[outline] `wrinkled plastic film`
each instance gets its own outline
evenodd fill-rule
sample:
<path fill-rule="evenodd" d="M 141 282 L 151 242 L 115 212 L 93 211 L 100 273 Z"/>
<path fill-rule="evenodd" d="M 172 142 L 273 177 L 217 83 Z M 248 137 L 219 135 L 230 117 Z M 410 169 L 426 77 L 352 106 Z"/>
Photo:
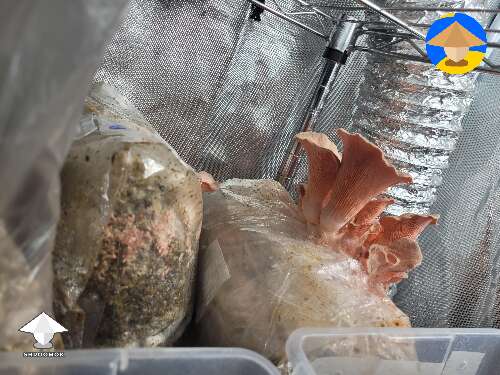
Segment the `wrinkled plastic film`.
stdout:
<path fill-rule="evenodd" d="M 205 297 L 199 299 L 197 307 L 198 312 L 197 327 L 201 345 L 245 347 L 256 351 L 276 362 L 283 360 L 286 338 L 299 327 L 408 326 L 410 321 L 389 299 L 370 290 L 366 274 L 358 262 L 340 253 L 316 244 L 309 239 L 306 223 L 302 219 L 298 209 L 284 188 L 275 181 L 267 180 L 234 180 L 226 181 L 217 192 L 204 194 L 204 216 L 202 236 L 200 241 L 201 275 L 207 272 L 224 276 L 213 286 L 199 283 L 198 294 Z M 371 351 L 398 358 L 412 348 L 384 347 L 372 347 Z M 369 350 L 363 342 L 358 342 L 364 349 Z"/>
<path fill-rule="evenodd" d="M 178 339 L 191 319 L 193 287 L 202 214 L 201 187 L 197 175 L 151 127 L 129 102 L 108 85 L 100 84 L 94 87 L 86 101 L 81 123 L 87 132 L 87 123 L 92 122 L 96 128 L 73 143 L 61 173 L 61 217 L 58 226 L 54 252 L 54 308 L 57 318 L 70 331 L 62 337 L 67 348 L 129 346 L 150 346 L 169 345 Z"/>
<path fill-rule="evenodd" d="M 59 190 L 58 173 L 76 128 L 83 101 L 100 58 L 104 44 L 126 5 L 126 1 L 106 1 L 102 0 L 65 2 L 67 1 L 52 1 L 50 7 L 43 3 L 34 3 L 30 1 L 7 2 L 0 4 L 0 83 L 0 176 L 2 191 L 0 199 L 0 253 L 3 260 L 0 271 L 0 337 L 1 349 L 32 349 L 33 339 L 29 334 L 19 334 L 18 329 L 42 311 L 51 313 L 52 297 L 51 251 L 59 212 Z"/>

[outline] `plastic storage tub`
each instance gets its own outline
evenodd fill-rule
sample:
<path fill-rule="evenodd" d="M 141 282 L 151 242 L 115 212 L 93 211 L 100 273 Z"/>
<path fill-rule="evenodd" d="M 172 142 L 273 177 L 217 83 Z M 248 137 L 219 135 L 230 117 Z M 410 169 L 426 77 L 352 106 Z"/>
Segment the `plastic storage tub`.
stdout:
<path fill-rule="evenodd" d="M 388 328 L 364 329 L 301 329 L 292 334 L 287 343 L 287 353 L 293 375 L 438 375 L 500 375 L 500 330 L 490 329 L 392 329 Z"/>
<path fill-rule="evenodd" d="M 156 348 L 154 349 L 114 349 L 92 350 L 69 350 L 64 352 L 64 358 L 24 358 L 22 352 L 0 353 L 0 375 L 6 375 L 23 374 L 52 375 L 148 375 L 279 375 L 278 370 L 270 362 L 254 352 L 242 349 L 196 349 L 174 348 Z"/>

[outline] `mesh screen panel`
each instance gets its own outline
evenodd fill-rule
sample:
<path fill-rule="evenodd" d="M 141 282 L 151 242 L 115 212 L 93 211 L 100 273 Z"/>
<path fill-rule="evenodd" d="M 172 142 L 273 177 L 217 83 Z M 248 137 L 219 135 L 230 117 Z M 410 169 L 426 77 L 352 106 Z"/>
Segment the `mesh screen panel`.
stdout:
<path fill-rule="evenodd" d="M 104 80 L 115 86 L 135 104 L 168 142 L 195 168 L 207 170 L 220 179 L 235 177 L 257 178 L 263 176 L 273 177 L 279 167 L 280 161 L 300 121 L 309 91 L 313 88 L 321 63 L 323 40 L 269 14 L 264 14 L 261 22 L 248 20 L 250 4 L 245 1 L 138 1 L 132 2 L 130 11 L 121 28 L 110 43 L 101 68 L 96 75 L 96 81 Z"/>

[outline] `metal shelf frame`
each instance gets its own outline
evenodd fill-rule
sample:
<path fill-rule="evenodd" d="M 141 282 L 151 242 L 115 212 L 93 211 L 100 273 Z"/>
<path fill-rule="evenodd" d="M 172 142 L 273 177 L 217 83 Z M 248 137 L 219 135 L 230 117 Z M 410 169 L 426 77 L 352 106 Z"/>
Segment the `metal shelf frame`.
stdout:
<path fill-rule="evenodd" d="M 305 0 L 294 0 L 304 11 L 287 12 L 279 5 L 278 0 L 269 0 L 274 6 L 267 5 L 259 0 L 247 0 L 255 6 L 263 9 L 325 40 L 329 40 L 329 33 L 324 26 L 327 21 L 335 26 L 342 22 L 351 22 L 359 24 L 357 38 L 353 41 L 356 43 L 360 36 L 373 34 L 372 28 L 377 28 L 379 35 L 395 39 L 382 48 L 368 48 L 364 46 L 354 44 L 350 50 L 384 55 L 396 58 L 429 63 L 425 53 L 417 45 L 414 41 L 425 40 L 425 35 L 416 28 L 430 28 L 429 24 L 408 23 L 389 12 L 392 11 L 412 12 L 433 11 L 447 12 L 451 11 L 496 14 L 500 14 L 500 9 L 459 8 L 413 7 L 395 7 L 383 8 L 368 0 L 356 0 L 364 6 L 354 7 L 342 7 L 330 5 L 315 5 Z M 328 10 L 351 12 L 356 11 L 371 11 L 379 14 L 386 21 L 366 21 L 350 17 L 340 20 L 329 14 Z M 386 48 L 401 43 L 407 43 L 414 48 L 415 55 L 394 53 Z M 476 69 L 481 72 L 500 75 L 500 65 L 496 65 L 486 58 L 483 65 Z M 294 16 L 311 16 L 322 25 L 323 30 L 318 30 L 305 22 L 294 18 Z M 500 43 L 488 42 L 488 48 L 500 48 Z M 493 33 L 500 33 L 500 29 L 490 29 L 486 28 L 486 32 Z"/>
<path fill-rule="evenodd" d="M 302 123 L 301 131 L 309 131 L 314 129 L 316 122 L 341 68 L 350 54 L 355 51 L 389 57 L 400 60 L 406 60 L 431 64 L 427 54 L 419 45 L 425 40 L 425 36 L 419 29 L 429 28 L 430 24 L 409 23 L 390 12 L 421 12 L 425 11 L 438 12 L 454 12 L 500 14 L 500 9 L 415 7 L 381 7 L 369 0 L 357 0 L 360 6 L 344 7 L 329 5 L 318 5 L 309 0 L 293 0 L 298 6 L 298 11 L 287 11 L 279 4 L 279 0 L 252 0 L 246 0 L 252 4 L 254 9 L 268 12 L 326 41 L 325 62 L 319 83 L 313 95 Z M 280 167 L 278 179 L 287 189 L 291 189 L 299 160 L 301 148 L 298 142 L 294 141 L 290 146 L 288 156 Z M 475 70 L 483 73 L 500 75 L 500 66 L 484 57 L 483 64 Z M 375 21 L 366 20 L 356 16 L 360 11 L 380 14 L 379 20 Z M 362 42 L 364 37 L 377 36 L 380 43 L 367 46 Z M 500 43 L 487 42 L 488 48 L 500 48 Z M 395 51 L 393 47 L 405 44 L 404 53 Z M 487 28 L 486 31 L 493 34 L 500 33 L 499 29 Z M 341 11 L 342 17 L 334 17 L 330 11 Z M 321 30 L 316 27 L 319 23 Z"/>

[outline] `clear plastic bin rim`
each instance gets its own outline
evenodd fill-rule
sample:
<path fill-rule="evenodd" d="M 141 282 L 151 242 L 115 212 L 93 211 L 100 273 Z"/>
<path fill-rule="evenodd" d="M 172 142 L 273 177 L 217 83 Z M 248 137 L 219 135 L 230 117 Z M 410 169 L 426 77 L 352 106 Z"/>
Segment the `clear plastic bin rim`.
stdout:
<path fill-rule="evenodd" d="M 338 337 L 355 336 L 372 336 L 385 335 L 397 338 L 417 339 L 447 339 L 452 340 L 458 336 L 492 336 L 497 337 L 500 341 L 500 329 L 480 328 L 360 328 L 302 328 L 293 332 L 288 339 L 286 345 L 286 351 L 291 367 L 295 368 L 309 363 L 307 356 L 303 349 L 303 344 L 305 340 L 312 339 L 325 339 Z"/>
<path fill-rule="evenodd" d="M 128 362 L 135 360 L 145 360 L 143 359 L 164 361 L 185 359 L 190 361 L 197 360 L 232 360 L 237 359 L 252 362 L 262 368 L 270 375 L 279 375 L 278 369 L 268 360 L 259 354 L 249 350 L 240 348 L 124 348 L 122 349 L 93 349 L 71 350 L 64 350 L 64 358 L 57 358 L 57 366 L 75 365 L 93 363 L 97 365 L 102 363 L 113 364 L 122 371 L 128 368 Z M 10 366 L 19 367 L 22 356 L 22 352 L 0 353 L 0 368 L 6 368 Z M 54 365 L 53 358 L 36 358 L 36 360 L 41 362 L 50 361 Z"/>

